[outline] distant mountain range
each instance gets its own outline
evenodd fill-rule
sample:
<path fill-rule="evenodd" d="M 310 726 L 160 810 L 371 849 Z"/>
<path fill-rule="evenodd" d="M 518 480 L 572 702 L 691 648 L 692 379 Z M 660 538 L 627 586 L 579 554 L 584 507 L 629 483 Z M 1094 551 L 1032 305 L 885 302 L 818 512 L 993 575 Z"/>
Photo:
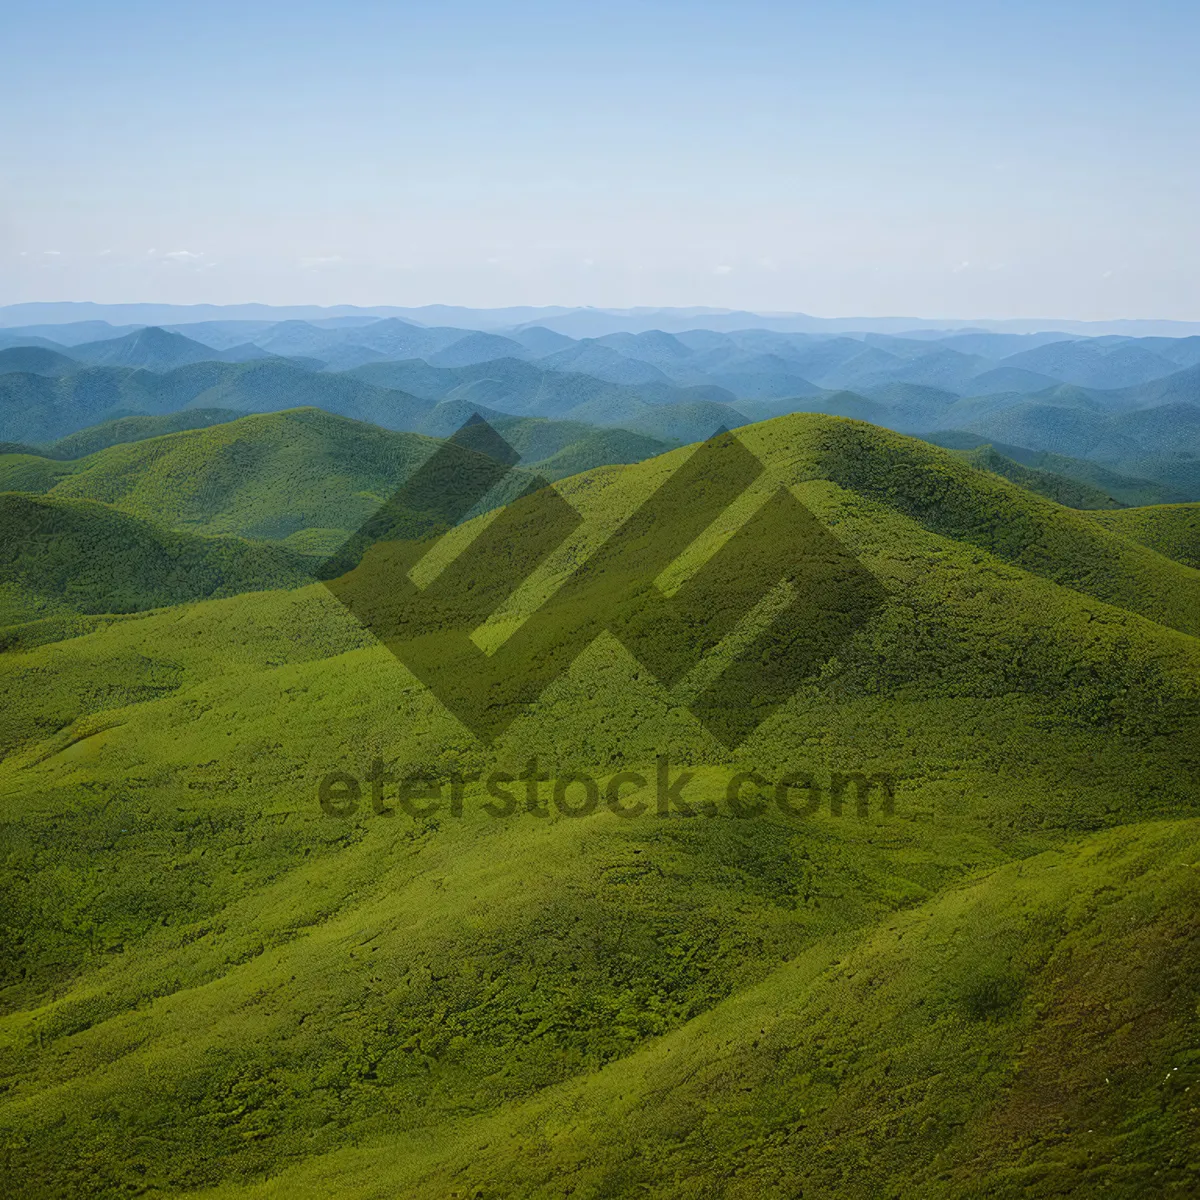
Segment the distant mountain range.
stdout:
<path fill-rule="evenodd" d="M 96 315 L 75 324 L 40 323 L 0 330 L 0 442 L 45 446 L 101 422 L 216 408 L 238 415 L 310 406 L 388 429 L 445 437 L 475 412 L 486 419 L 539 418 L 624 431 L 626 457 L 638 437 L 656 445 L 683 444 L 719 430 L 802 410 L 852 418 L 919 435 L 968 434 L 1030 455 L 1051 454 L 1135 481 L 1118 489 L 1129 495 L 1148 485 L 1177 500 L 1200 497 L 1200 336 L 1080 336 L 1069 331 L 910 330 L 906 337 L 872 330 L 807 332 L 767 327 L 618 330 L 577 338 L 562 331 L 582 310 L 555 310 L 490 331 L 359 312 L 279 320 L 221 319 L 205 309 L 187 314 L 206 318 L 169 326 L 115 326 Z M 720 325 L 756 315 L 670 310 L 678 320 Z M 507 320 L 528 318 L 530 311 L 502 311 Z M 422 316 L 441 320 L 447 309 L 422 310 Z"/>
<path fill-rule="evenodd" d="M 255 303 L 234 305 L 100 304 L 89 302 L 34 302 L 0 306 L 0 328 L 102 321 L 131 326 L 192 324 L 201 322 L 252 321 L 272 324 L 286 320 L 318 321 L 340 328 L 392 316 L 421 325 L 491 330 L 538 326 L 572 337 L 593 337 L 616 332 L 673 331 L 701 328 L 724 331 L 757 328 L 789 332 L 827 332 L 989 331 L 1037 335 L 1049 329 L 1082 335 L 1157 336 L 1175 337 L 1200 333 L 1200 321 L 1141 319 L 1090 321 L 1050 319 L 974 319 L 895 317 L 817 317 L 802 313 L 756 312 L 703 307 L 641 307 L 626 309 L 560 306 L 516 306 L 489 310 L 447 305 L 403 306 L 307 305 L 275 306 Z"/>

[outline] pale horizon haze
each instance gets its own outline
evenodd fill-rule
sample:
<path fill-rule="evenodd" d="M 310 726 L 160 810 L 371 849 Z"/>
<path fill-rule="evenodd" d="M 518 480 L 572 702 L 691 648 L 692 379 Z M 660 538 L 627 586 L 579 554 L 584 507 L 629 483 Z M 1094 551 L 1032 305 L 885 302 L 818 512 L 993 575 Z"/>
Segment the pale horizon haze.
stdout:
<path fill-rule="evenodd" d="M 1200 320 L 1199 6 L 1181 3 L 766 3 L 440 3 L 100 5 L 17 1 L 6 6 L 0 142 L 0 304 L 46 301 L 291 304 L 696 306 L 848 316 Z"/>

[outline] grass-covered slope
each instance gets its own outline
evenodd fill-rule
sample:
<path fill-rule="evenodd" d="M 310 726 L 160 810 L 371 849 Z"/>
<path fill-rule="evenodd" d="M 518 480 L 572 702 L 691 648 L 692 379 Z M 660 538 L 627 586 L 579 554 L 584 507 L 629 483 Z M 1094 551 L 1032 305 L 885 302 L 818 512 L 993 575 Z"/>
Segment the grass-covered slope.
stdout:
<path fill-rule="evenodd" d="M 113 445 L 139 441 L 185 430 L 198 429 L 236 419 L 240 414 L 230 409 L 206 409 L 200 408 L 153 416 L 130 416 L 109 421 L 84 429 L 60 439 L 50 447 L 50 456 L 65 459 L 81 458 Z"/>
<path fill-rule="evenodd" d="M 1128 509 L 1120 512 L 1095 514 L 1095 519 L 1107 529 L 1146 546 L 1189 567 L 1200 569 L 1200 503 L 1163 505 Z"/>
<path fill-rule="evenodd" d="M 97 501 L 177 529 L 280 540 L 304 530 L 328 529 L 349 533 L 392 494 L 409 472 L 437 446 L 431 439 L 350 421 L 313 408 L 266 414 L 148 439 L 117 444 L 74 461 L 38 460 L 23 456 L 0 457 L 0 484 L 15 490 L 48 491 L 56 497 Z"/>
<path fill-rule="evenodd" d="M 1099 834 L 984 873 L 853 938 L 802 953 L 682 1028 L 601 1069 L 499 1113 L 426 1133 L 380 1130 L 362 1144 L 308 1160 L 272 1182 L 201 1193 L 225 1198 L 413 1195 L 736 1197 L 1022 1197 L 1047 1195 L 1186 1196 L 1196 1181 L 1193 1091 L 1200 1083 L 1200 1055 L 1189 1037 L 1200 979 L 1197 909 L 1200 891 L 1192 864 L 1200 823 L 1180 820 Z"/>
<path fill-rule="evenodd" d="M 663 1197 L 1187 1195 L 1196 1178 L 1196 773 L 1200 765 L 1200 640 L 1187 630 L 1200 574 L 939 449 L 853 422 L 796 415 L 740 431 L 768 470 L 661 581 L 670 588 L 783 485 L 874 575 L 885 597 L 874 617 L 734 752 L 717 744 L 674 693 L 604 634 L 489 748 L 484 748 L 321 586 L 195 603 L 109 623 L 72 639 L 0 656 L 0 844 L 6 905 L 0 909 L 0 1138 L 6 1175 L 25 1196 L 201 1193 L 228 1196 L 645 1195 Z M 483 643 L 500 641 L 686 459 L 689 449 L 560 483 L 583 522 L 478 632 Z M 487 816 L 485 783 L 464 783 L 461 817 L 451 811 L 450 773 L 520 772 L 534 755 L 543 774 L 636 772 L 620 799 L 648 805 L 643 817 L 561 815 L 545 782 L 536 814 L 516 782 L 511 816 Z M 322 813 L 317 783 L 332 770 L 365 777 L 373 759 L 442 779 L 442 810 L 425 817 L 375 814 L 368 784 L 352 817 Z M 780 812 L 768 783 L 758 819 L 737 819 L 726 798 L 732 773 L 810 771 L 822 794 L 808 815 Z M 831 811 L 834 774 L 892 774 L 895 808 Z M 683 794 L 697 816 L 656 817 L 658 754 L 693 774 Z"/>
<path fill-rule="evenodd" d="M 591 429 L 535 464 L 537 472 L 547 479 L 556 480 L 612 464 L 626 464 L 635 463 L 664 452 L 668 447 L 663 441 L 641 434 L 621 429 Z"/>
<path fill-rule="evenodd" d="M 95 500 L 174 528 L 292 542 L 298 548 L 327 552 L 356 529 L 436 446 L 431 438 L 388 430 L 310 408 L 238 418 L 229 410 L 188 410 L 159 417 L 128 417 L 70 435 L 41 455 L 19 445 L 0 455 L 0 489 Z M 661 441 L 620 429 L 598 429 L 583 423 L 501 416 L 495 423 L 528 468 L 552 479 L 612 463 L 640 461 L 668 449 Z M 473 413 L 469 406 L 447 423 L 443 432 L 450 434 Z"/>
<path fill-rule="evenodd" d="M 1035 492 L 1067 507 L 1088 510 L 1112 509 L 1122 507 L 1119 500 L 1094 486 L 1050 471 L 1027 467 L 988 445 L 974 450 L 961 452 L 967 461 L 976 466 L 1002 476 L 1027 490 Z"/>
<path fill-rule="evenodd" d="M 211 538 L 179 533 L 90 501 L 0 492 L 0 579 L 10 596 L 31 594 L 85 614 L 127 613 L 199 599 L 267 588 L 293 587 L 306 581 L 309 571 L 305 559 L 281 549 L 232 538 Z M 0 625 L 17 624 L 23 616 L 0 606 Z"/>
<path fill-rule="evenodd" d="M 1035 451 L 1005 443 L 992 443 L 980 435 L 960 430 L 943 430 L 921 435 L 923 439 L 946 448 L 967 451 L 987 447 L 1029 469 L 1063 477 L 1091 487 L 1125 505 L 1138 506 L 1178 503 L 1187 499 L 1185 494 L 1153 481 L 1121 474 L 1091 461 L 1042 451 Z"/>

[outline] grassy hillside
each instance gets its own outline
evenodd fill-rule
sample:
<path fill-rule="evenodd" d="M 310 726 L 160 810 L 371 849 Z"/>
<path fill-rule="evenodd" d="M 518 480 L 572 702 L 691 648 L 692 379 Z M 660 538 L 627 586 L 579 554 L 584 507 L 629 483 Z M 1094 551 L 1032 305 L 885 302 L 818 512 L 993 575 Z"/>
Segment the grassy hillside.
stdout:
<path fill-rule="evenodd" d="M 21 457 L 0 458 L 0 482 L 29 491 L 48 490 L 56 497 L 97 501 L 177 529 L 278 540 L 307 529 L 353 530 L 390 496 L 404 478 L 437 444 L 416 434 L 398 433 L 347 420 L 312 408 L 262 415 L 110 447 L 72 462 L 44 462 L 40 469 L 49 488 L 32 487 L 36 465 Z"/>
<path fill-rule="evenodd" d="M 1117 472 L 1153 480 L 1194 497 L 1200 494 L 1200 405 L 1182 402 L 1112 415 L 1096 406 L 1065 406 L 1033 399 L 1001 408 L 968 422 L 954 422 L 988 438 L 1077 458 L 1089 458 Z"/>
<path fill-rule="evenodd" d="M 160 417 L 129 417 L 84 430 L 53 445 L 50 458 L 18 447 L 0 457 L 0 489 L 98 501 L 176 529 L 276 540 L 308 553 L 324 553 L 353 532 L 435 447 L 431 438 L 391 431 L 311 409 L 238 418 L 227 410 L 189 410 Z M 501 416 L 495 424 L 530 469 L 555 478 L 615 462 L 636 462 L 668 449 L 664 442 L 620 429 L 601 430 L 583 423 Z M 468 405 L 440 426 L 443 437 L 454 432 L 475 410 Z"/>
<path fill-rule="evenodd" d="M 668 449 L 668 444 L 658 439 L 621 429 L 591 429 L 533 465 L 540 475 L 550 480 L 557 480 L 608 465 L 635 463 L 662 453 Z M 507 430 L 500 426 L 501 431 L 507 439 Z"/>
<path fill-rule="evenodd" d="M 1197 882 L 1200 745 L 1200 573 L 948 452 L 853 421 L 798 414 L 739 432 L 767 469 L 661 580 L 672 589 L 782 485 L 872 573 L 885 597 L 873 618 L 735 751 L 719 745 L 671 691 L 607 633 L 486 749 L 320 586 L 198 602 L 109 623 L 64 641 L 0 655 L 0 830 L 8 905 L 0 909 L 0 1140 L 7 1176 L 28 1196 L 197 1193 L 214 1197 L 411 1195 L 914 1196 L 1186 1195 L 1196 1180 Z M 498 644 L 688 458 L 687 449 L 561 481 L 582 522 L 476 634 Z M 545 782 L 534 813 L 519 782 L 509 817 L 488 816 L 486 784 L 467 780 L 454 816 L 450 773 L 520 772 L 534 755 L 542 774 L 635 772 L 620 800 L 648 805 L 645 817 L 563 815 Z M 367 784 L 353 816 L 327 816 L 317 802 L 318 781 L 336 769 L 364 778 L 373 759 L 442 780 L 440 812 L 376 814 Z M 693 774 L 683 795 L 697 816 L 657 817 L 656 755 Z M 850 791 L 834 814 L 835 775 L 893 775 L 893 813 L 872 793 L 861 815 Z M 817 804 L 781 811 L 769 781 L 811 772 Z M 757 819 L 737 817 L 727 787 L 739 770 L 767 803 Z"/>
<path fill-rule="evenodd" d="M 0 578 L 8 597 L 7 612 L 0 603 L 0 626 L 10 626 L 29 619 L 31 598 L 51 602 L 51 613 L 60 605 L 76 612 L 99 614 L 133 612 L 208 597 L 305 583 L 310 573 L 304 559 L 280 549 L 229 538 L 203 538 L 166 530 L 150 522 L 93 502 L 4 492 L 0 494 L 0 522 L 5 532 L 0 544 Z M 41 616 L 41 604 L 35 602 L 35 612 Z"/>
<path fill-rule="evenodd" d="M 1000 475 L 1026 489 L 1047 497 L 1064 506 L 1077 509 L 1114 509 L 1122 506 L 1120 501 L 1101 490 L 1086 483 L 1045 470 L 1027 467 L 989 446 L 959 452 L 973 465 Z"/>
<path fill-rule="evenodd" d="M 980 435 L 960 430 L 943 430 L 921 435 L 923 439 L 949 449 L 973 450 L 990 445 L 998 453 L 1031 469 L 1064 477 L 1092 487 L 1125 505 L 1138 506 L 1178 503 L 1186 499 L 1183 494 L 1159 483 L 1122 474 L 1090 461 L 1003 443 L 991 443 Z"/>
<path fill-rule="evenodd" d="M 132 416 L 101 423 L 58 440 L 50 448 L 50 457 L 69 459 L 81 458 L 114 445 L 138 441 L 186 430 L 198 429 L 236 419 L 239 414 L 229 409 L 200 409 L 189 409 L 157 416 Z"/>
<path fill-rule="evenodd" d="M 1095 514 L 1095 518 L 1107 529 L 1146 546 L 1189 567 L 1200 569 L 1200 504 L 1176 504 L 1130 509 L 1117 513 Z"/>

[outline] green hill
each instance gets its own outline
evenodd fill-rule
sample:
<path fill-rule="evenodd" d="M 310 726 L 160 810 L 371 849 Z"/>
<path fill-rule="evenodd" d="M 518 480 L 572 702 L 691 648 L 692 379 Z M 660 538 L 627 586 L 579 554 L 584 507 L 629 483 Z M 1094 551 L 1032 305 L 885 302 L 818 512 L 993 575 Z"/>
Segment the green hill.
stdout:
<path fill-rule="evenodd" d="M 239 414 L 231 409 L 189 409 L 157 416 L 132 416 L 101 423 L 60 439 L 50 447 L 50 456 L 68 459 L 81 458 L 114 445 L 143 440 L 185 430 L 198 429 L 236 419 Z"/>
<path fill-rule="evenodd" d="M 1068 478 L 1092 487 L 1125 505 L 1138 506 L 1177 503 L 1186 499 L 1185 495 L 1159 483 L 1118 473 L 1093 462 L 1043 451 L 1035 451 L 1001 442 L 992 443 L 980 435 L 960 430 L 943 430 L 921 435 L 924 440 L 949 449 L 973 450 L 990 445 L 996 452 L 1028 468 Z"/>
<path fill-rule="evenodd" d="M 29 491 L 47 491 L 55 497 L 96 501 L 176 529 L 279 540 L 309 529 L 352 531 L 397 488 L 402 480 L 437 444 L 419 435 L 393 432 L 308 408 L 287 412 L 264 414 L 110 447 L 74 461 L 31 460 L 20 456 L 0 459 L 0 484 Z M 33 486 L 39 470 L 45 487 Z"/>
<path fill-rule="evenodd" d="M 185 336 L 155 327 L 147 327 L 117 338 L 79 344 L 72 348 L 72 354 L 78 359 L 99 366 L 114 366 L 138 368 L 161 372 L 192 363 L 219 360 L 224 357 L 223 353 Z"/>
<path fill-rule="evenodd" d="M 767 469 L 659 580 L 673 590 L 783 486 L 872 575 L 883 598 L 870 620 L 734 751 L 716 742 L 674 690 L 604 633 L 489 747 L 484 747 L 320 585 L 207 600 L 114 621 L 53 644 L 0 654 L 0 885 L 0 1138 L 9 1185 L 31 1196 L 199 1193 L 210 1197 L 548 1196 L 769 1197 L 1188 1195 L 1194 1186 L 1200 990 L 1195 846 L 1200 824 L 1200 573 L 1103 526 L 1126 515 L 1077 513 L 938 448 L 850 420 L 797 414 L 738 431 Z M 581 521 L 473 636 L 498 645 L 689 458 L 690 449 L 564 479 L 558 487 Z M 331 771 L 365 780 L 376 757 L 398 776 L 439 780 L 441 810 L 409 816 L 391 786 L 380 814 L 366 782 L 352 816 L 323 813 L 317 789 Z M 643 817 L 565 815 L 553 782 L 508 782 L 492 772 L 606 780 L 628 770 L 621 802 L 648 806 Z M 660 755 L 695 816 L 658 817 Z M 479 518 L 447 539 L 460 548 L 485 524 L 525 519 L 521 507 Z M 894 780 L 892 812 L 874 789 L 857 802 L 854 775 Z M 242 422 L 155 440 L 206 446 Z M 764 810 L 741 818 L 729 798 L 733 775 L 752 772 L 733 793 Z M 776 803 L 776 780 L 802 779 L 791 812 Z M 687 492 L 668 518 L 695 516 Z M 510 815 L 487 814 L 510 789 Z"/>
<path fill-rule="evenodd" d="M 591 429 L 548 456 L 532 464 L 538 473 L 548 479 L 555 480 L 612 464 L 626 464 L 635 463 L 665 452 L 669 447 L 664 441 L 622 429 Z M 500 430 L 508 440 L 508 430 L 501 424 Z"/>
<path fill-rule="evenodd" d="M 435 447 L 431 438 L 386 430 L 311 408 L 239 418 L 227 410 L 188 410 L 160 417 L 128 417 L 73 434 L 51 447 L 52 459 L 15 446 L 16 453 L 0 454 L 0 489 L 98 501 L 177 529 L 282 541 L 306 553 L 323 554 L 352 533 Z M 599 430 L 583 423 L 500 416 L 495 423 L 529 468 L 552 478 L 615 462 L 639 461 L 668 449 L 666 443 L 620 429 Z M 443 425 L 449 435 L 474 411 L 468 406 Z"/>
<path fill-rule="evenodd" d="M 1094 514 L 1094 518 L 1107 529 L 1148 547 L 1167 557 L 1193 568 L 1200 569 L 1200 503 L 1165 505 L 1127 509 L 1121 512 Z"/>
<path fill-rule="evenodd" d="M 7 606 L 0 604 L 0 625 L 13 625 L 29 619 L 31 605 L 38 616 L 48 601 L 51 614 L 61 605 L 72 611 L 91 614 L 127 613 L 209 597 L 298 585 L 307 581 L 310 571 L 302 557 L 277 548 L 230 538 L 205 538 L 166 530 L 150 522 L 93 502 L 5 492 L 0 493 L 0 520 L 5 532 L 0 544 L 0 578 L 8 598 Z"/>
<path fill-rule="evenodd" d="M 1118 508 L 1122 506 L 1120 501 L 1101 490 L 1086 483 L 1045 470 L 1027 467 L 999 452 L 992 446 L 985 446 L 972 450 L 960 452 L 967 461 L 978 467 L 995 473 L 1026 489 L 1047 497 L 1066 507 L 1089 510 Z"/>

